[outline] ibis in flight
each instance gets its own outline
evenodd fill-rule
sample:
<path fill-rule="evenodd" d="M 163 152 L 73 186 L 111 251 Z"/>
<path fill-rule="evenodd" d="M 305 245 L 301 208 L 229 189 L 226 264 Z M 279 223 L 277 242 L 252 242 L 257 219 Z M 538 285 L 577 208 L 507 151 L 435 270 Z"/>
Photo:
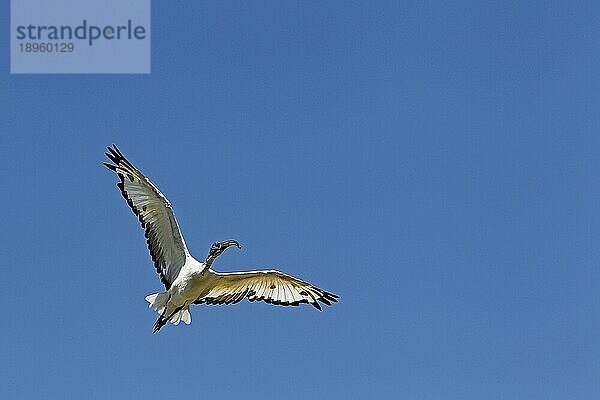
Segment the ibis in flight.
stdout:
<path fill-rule="evenodd" d="M 158 332 L 168 321 L 175 325 L 182 321 L 187 324 L 191 323 L 190 304 L 235 304 L 246 298 L 250 301 L 261 300 L 270 304 L 286 306 L 297 306 L 302 303 L 308 303 L 321 311 L 320 302 L 327 305 L 337 301 L 337 295 L 318 288 L 302 280 L 275 270 L 221 273 L 214 271 L 211 267 L 216 258 L 231 246 L 242 247 L 236 240 L 217 241 L 211 246 L 206 258 L 202 262 L 193 257 L 188 250 L 169 201 L 151 181 L 126 159 L 114 143 L 105 154 L 112 163 L 103 164 L 116 173 L 120 181 L 117 185 L 126 201 L 142 225 L 153 262 L 166 291 L 150 295 L 146 297 L 150 307 L 159 314 L 153 332 Z"/>

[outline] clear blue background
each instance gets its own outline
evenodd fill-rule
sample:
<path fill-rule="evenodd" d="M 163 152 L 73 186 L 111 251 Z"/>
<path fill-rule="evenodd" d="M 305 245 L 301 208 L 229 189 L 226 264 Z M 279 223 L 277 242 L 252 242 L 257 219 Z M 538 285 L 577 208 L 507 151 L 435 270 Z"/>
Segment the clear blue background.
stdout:
<path fill-rule="evenodd" d="M 562 2 L 229 2 L 153 1 L 152 72 L 151 76 L 9 75 L 9 60 L 1 62 L 0 114 L 2 187 L 0 386 L 1 398 L 75 398 L 494 399 L 592 399 L 600 397 L 600 90 L 600 7 Z M 143 297 L 162 288 L 148 256 L 141 228 L 115 187 L 116 177 L 102 166 L 104 146 L 114 142 L 170 197 L 192 253 L 202 258 L 213 241 L 233 238 L 245 245 L 241 251 L 229 250 L 214 264 L 219 271 L 275 267 L 339 294 L 342 302 L 319 313 L 310 307 L 286 308 L 246 302 L 233 306 L 195 306 L 191 326 L 168 327 L 155 336 L 151 332 L 156 315 L 148 309 Z M 1 54 L 8 55 L 8 28 L 2 30 Z M 8 25 L 8 6 L 3 4 L 0 25 Z"/>

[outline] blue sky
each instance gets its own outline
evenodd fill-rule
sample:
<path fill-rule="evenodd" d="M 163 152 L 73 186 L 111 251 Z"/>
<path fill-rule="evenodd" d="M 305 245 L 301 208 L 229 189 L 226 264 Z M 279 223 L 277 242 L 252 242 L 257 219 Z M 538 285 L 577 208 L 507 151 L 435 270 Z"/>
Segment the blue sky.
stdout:
<path fill-rule="evenodd" d="M 243 398 L 588 399 L 600 397 L 600 268 L 600 184 L 600 64 L 598 4 L 544 2 L 152 2 L 152 75 L 10 75 L 8 58 L 0 64 L 0 164 L 2 168 L 3 256 L 0 392 L 1 398 Z M 234 306 L 195 306 L 191 326 L 166 327 L 157 335 L 150 334 L 156 315 L 148 309 L 143 297 L 162 288 L 149 258 L 141 228 L 115 187 L 116 177 L 102 166 L 104 147 L 114 142 L 170 198 L 191 252 L 201 258 L 214 240 L 239 239 L 244 249 L 227 251 L 213 266 L 222 271 L 275 267 L 342 296 L 340 303 L 319 313 L 309 307 L 287 308 L 244 302 Z M 3 30 L 0 51 L 8 56 L 8 29 Z M 0 23 L 8 27 L 8 4 L 3 4 Z"/>

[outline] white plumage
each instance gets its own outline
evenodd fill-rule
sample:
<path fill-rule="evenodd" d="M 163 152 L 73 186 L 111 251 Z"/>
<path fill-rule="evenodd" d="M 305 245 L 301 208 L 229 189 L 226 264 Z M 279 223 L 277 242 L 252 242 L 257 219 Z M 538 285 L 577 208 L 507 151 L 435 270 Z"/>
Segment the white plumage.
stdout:
<path fill-rule="evenodd" d="M 160 314 L 153 329 L 156 333 L 168 321 L 176 325 L 181 321 L 187 324 L 191 323 L 190 304 L 234 304 L 247 297 L 250 301 L 261 300 L 275 305 L 296 306 L 302 303 L 308 303 L 321 310 L 319 302 L 329 305 L 337 300 L 338 296 L 320 289 L 299 279 L 274 270 L 227 273 L 218 273 L 210 268 L 213 261 L 228 247 L 233 245 L 240 247 L 239 243 L 233 240 L 213 244 L 205 261 L 201 262 L 190 255 L 170 204 L 166 197 L 136 168 L 127 160 L 114 144 L 105 155 L 115 164 L 103 163 L 110 169 L 116 172 L 121 181 L 117 186 L 144 228 L 150 253 L 156 269 L 167 291 L 146 296 L 149 306 Z"/>

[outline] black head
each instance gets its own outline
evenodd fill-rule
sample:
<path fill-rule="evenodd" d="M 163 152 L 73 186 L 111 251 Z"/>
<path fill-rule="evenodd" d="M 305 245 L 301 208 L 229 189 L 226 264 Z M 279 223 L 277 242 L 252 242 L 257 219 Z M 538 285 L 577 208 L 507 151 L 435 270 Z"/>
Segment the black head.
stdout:
<path fill-rule="evenodd" d="M 233 240 L 229 240 L 222 242 L 215 242 L 211 247 L 207 258 L 207 262 L 212 263 L 217 257 L 223 253 L 225 249 L 233 245 L 241 249 L 241 245 L 237 241 Z"/>

